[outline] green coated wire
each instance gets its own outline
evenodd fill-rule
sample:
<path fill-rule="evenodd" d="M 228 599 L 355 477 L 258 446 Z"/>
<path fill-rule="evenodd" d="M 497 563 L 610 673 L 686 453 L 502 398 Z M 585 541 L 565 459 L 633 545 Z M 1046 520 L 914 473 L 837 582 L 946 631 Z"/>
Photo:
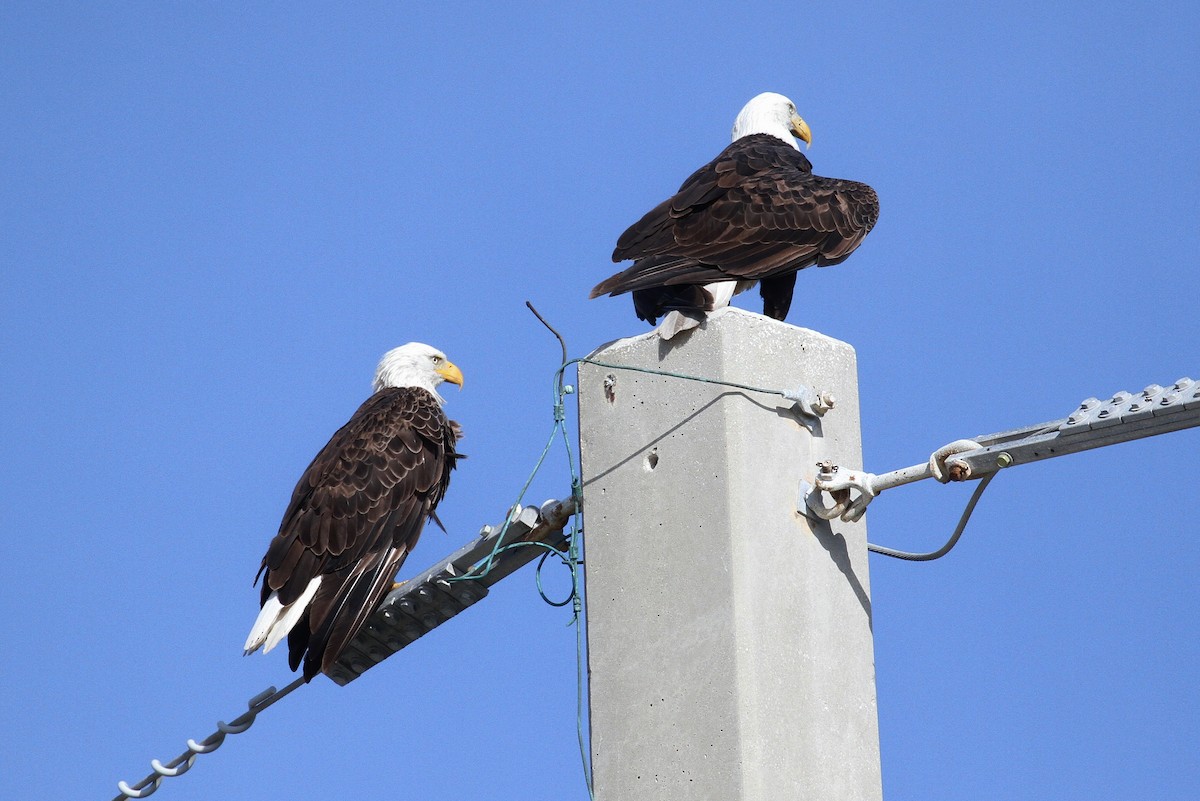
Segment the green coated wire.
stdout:
<path fill-rule="evenodd" d="M 569 624 L 576 626 L 577 672 L 577 734 L 583 771 L 589 798 L 594 801 L 594 790 L 584 728 L 585 680 L 584 668 L 586 657 L 583 610 L 585 606 L 585 592 L 580 570 L 583 533 L 578 522 L 582 507 L 581 483 L 565 422 L 565 396 L 574 392 L 574 387 L 564 383 L 564 374 L 569 366 L 587 363 L 602 368 L 637 372 L 677 379 L 724 386 L 740 390 L 789 397 L 786 391 L 723 380 L 647 368 L 609 363 L 584 357 L 570 359 L 562 337 L 528 301 L 526 306 L 558 340 L 562 348 L 562 362 L 552 378 L 554 425 L 547 442 L 517 497 L 513 509 L 519 508 L 521 502 L 548 455 L 556 436 L 561 435 L 571 480 L 572 496 L 576 503 L 576 512 L 572 515 L 568 549 L 566 556 L 546 543 L 528 542 L 501 544 L 513 518 L 511 513 L 506 519 L 494 546 L 487 557 L 464 574 L 448 580 L 457 581 L 481 578 L 491 572 L 498 554 L 523 545 L 541 547 L 547 550 L 534 574 L 539 594 L 551 606 L 573 605 L 573 617 Z M 551 553 L 556 554 L 568 568 L 571 576 L 571 594 L 563 602 L 554 602 L 547 597 L 541 585 L 541 566 Z"/>
<path fill-rule="evenodd" d="M 559 341 L 562 353 L 562 364 L 555 374 L 553 384 L 554 415 L 557 429 L 561 431 L 570 473 L 572 494 L 577 509 L 572 518 L 567 559 L 572 580 L 573 617 L 572 622 L 576 629 L 577 667 L 577 738 L 580 751 L 581 765 L 590 801 L 594 801 L 594 791 L 590 761 L 584 735 L 585 655 L 583 610 L 584 606 L 584 584 L 580 580 L 581 573 L 579 569 L 583 535 L 578 523 L 582 507 L 582 488 L 581 479 L 575 468 L 575 464 L 565 424 L 564 396 L 573 392 L 574 388 L 564 385 L 563 376 L 567 366 L 582 360 L 569 360 L 567 346 L 561 334 L 527 301 L 527 307 Z"/>
<path fill-rule="evenodd" d="M 501 547 L 504 537 L 513 520 L 513 516 L 510 511 L 502 526 L 493 549 L 483 561 L 473 567 L 461 576 L 453 577 L 446 580 L 451 582 L 482 578 L 491 571 L 496 555 L 506 549 Z M 521 502 L 541 467 L 552 445 L 561 423 L 556 421 L 555 427 L 516 499 L 513 506 L 514 510 L 519 507 Z"/>
<path fill-rule="evenodd" d="M 584 668 L 586 657 L 584 638 L 584 618 L 581 613 L 584 607 L 583 585 L 579 580 L 579 549 L 582 543 L 582 532 L 577 525 L 577 518 L 573 518 L 570 549 L 569 553 L 572 565 L 574 623 L 576 631 L 577 663 L 577 737 L 585 783 L 590 801 L 594 801 L 594 791 L 590 761 L 584 733 L 585 677 Z"/>
<path fill-rule="evenodd" d="M 581 576 L 583 530 L 578 526 L 582 511 L 582 488 L 565 422 L 564 396 L 574 392 L 574 387 L 564 383 L 564 373 L 571 365 L 590 364 L 602 368 L 636 372 L 695 382 L 719 385 L 742 390 L 791 398 L 790 392 L 729 381 L 647 368 L 609 363 L 584 357 L 569 359 L 566 344 L 561 335 L 527 302 L 529 309 L 556 337 L 562 347 L 562 365 L 554 372 L 553 391 L 554 426 L 544 448 L 518 496 L 514 509 L 518 507 L 534 478 L 540 470 L 556 436 L 561 434 L 571 479 L 572 497 L 576 503 L 576 510 L 572 515 L 566 555 L 546 543 L 522 542 L 500 545 L 513 517 L 510 513 L 502 527 L 500 535 L 488 557 L 462 576 L 449 579 L 453 581 L 484 577 L 493 567 L 495 558 L 501 553 L 520 546 L 538 546 L 546 550 L 534 574 L 539 594 L 546 603 L 560 607 L 572 603 L 573 616 L 568 625 L 576 626 L 577 672 L 577 734 L 584 777 L 590 801 L 594 801 L 594 790 L 584 728 L 585 680 L 584 668 L 586 657 L 584 626 L 585 589 Z M 897 558 L 918 561 L 936 559 L 950 550 L 958 540 L 979 498 L 995 473 L 982 480 L 971 498 L 955 532 L 947 543 L 937 551 L 926 554 L 916 554 L 870 545 L 872 551 Z M 561 602 L 552 601 L 545 593 L 541 581 L 541 568 L 551 554 L 557 555 L 568 568 L 571 576 L 571 594 Z"/>
<path fill-rule="evenodd" d="M 518 506 L 541 467 L 552 445 L 555 436 L 561 432 L 572 481 L 572 494 L 577 503 L 581 500 L 578 477 L 574 467 L 574 458 L 565 424 L 564 396 L 573 393 L 574 388 L 563 383 L 565 369 L 572 365 L 585 363 L 605 368 L 638 372 L 691 381 L 720 385 L 750 391 L 787 397 L 788 393 L 782 390 L 759 387 L 742 383 L 640 367 L 603 362 L 584 357 L 567 360 L 565 342 L 563 348 L 564 361 L 554 375 L 554 407 L 555 424 L 546 445 L 517 497 L 513 509 Z M 503 549 L 499 546 L 512 520 L 511 515 L 505 521 L 492 552 L 479 564 L 462 576 L 454 577 L 448 581 L 459 581 L 484 577 L 492 569 L 495 557 Z M 562 342 L 562 338 L 527 301 L 527 306 Z"/>
<path fill-rule="evenodd" d="M 570 565 L 569 559 L 556 549 L 551 546 L 547 546 L 548 550 L 542 556 L 535 571 L 535 581 L 538 592 L 543 601 L 549 605 L 555 607 L 562 607 L 573 602 L 575 596 L 574 585 L 568 597 L 561 601 L 555 601 L 550 599 L 542 585 L 541 572 L 546 561 L 552 554 L 557 554 L 564 564 L 569 567 Z"/>
<path fill-rule="evenodd" d="M 644 373 L 654 375 L 703 383 L 713 384 L 760 393 L 778 395 L 785 398 L 789 397 L 789 392 L 782 390 L 766 388 L 730 381 L 640 367 L 602 362 L 585 357 L 579 357 L 565 362 L 556 375 L 561 383 L 561 374 L 569 365 L 574 364 L 584 363 L 606 368 Z"/>
<path fill-rule="evenodd" d="M 501 545 L 514 517 L 511 510 L 502 525 L 494 546 L 487 557 L 460 576 L 449 578 L 448 582 L 483 578 L 493 569 L 497 556 L 506 551 L 525 546 L 542 547 L 546 552 L 534 573 L 539 594 L 545 602 L 553 606 L 572 604 L 573 616 L 568 625 L 576 625 L 577 673 L 577 734 L 584 777 L 589 799 L 594 801 L 594 792 L 583 728 L 583 713 L 585 698 L 585 648 L 583 636 L 583 586 L 580 577 L 582 531 L 577 523 L 583 506 L 581 484 L 565 423 L 565 395 L 573 393 L 574 388 L 563 383 L 564 370 L 571 364 L 582 360 L 569 360 L 565 340 L 527 300 L 526 306 L 558 340 L 562 348 L 562 364 L 553 376 L 553 403 L 554 425 L 543 449 L 517 497 L 512 510 L 518 509 L 525 495 L 542 466 L 557 436 L 561 434 L 571 480 L 572 497 L 575 502 L 575 511 L 572 515 L 568 549 L 566 556 L 552 546 L 539 542 L 518 542 Z M 551 601 L 541 586 L 541 566 L 551 553 L 557 555 L 568 568 L 571 576 L 571 594 L 562 603 Z"/>

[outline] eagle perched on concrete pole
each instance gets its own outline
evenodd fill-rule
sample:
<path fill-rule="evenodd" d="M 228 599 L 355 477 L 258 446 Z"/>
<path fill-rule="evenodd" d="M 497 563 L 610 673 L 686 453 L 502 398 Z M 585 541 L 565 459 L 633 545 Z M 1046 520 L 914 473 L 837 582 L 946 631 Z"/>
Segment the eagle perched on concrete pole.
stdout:
<path fill-rule="evenodd" d="M 713 160 L 690 176 L 675 195 L 658 205 L 622 234 L 612 255 L 613 261 L 635 260 L 632 266 L 594 286 L 591 297 L 632 292 L 637 317 L 654 324 L 660 316 L 667 316 L 658 332 L 665 340 L 704 321 L 704 313 L 727 305 L 734 294 L 759 283 L 766 316 L 783 321 L 790 307 L 797 271 L 810 266 L 832 266 L 845 260 L 861 243 L 878 219 L 879 206 L 876 192 L 863 182 L 814 176 L 811 163 L 800 151 L 797 138 L 811 145 L 812 133 L 791 100 L 770 91 L 752 98 L 735 118 L 732 143 Z"/>
<path fill-rule="evenodd" d="M 330 670 L 393 584 L 394 576 L 406 559 L 448 488 L 451 472 L 460 456 L 455 449 L 461 428 L 446 417 L 436 387 L 444 381 L 462 386 L 463 374 L 441 351 L 421 343 L 410 343 L 387 352 L 379 363 L 374 380 L 375 391 L 320 451 L 299 480 L 279 528 L 260 565 L 261 610 L 246 641 L 245 652 L 269 651 L 287 636 L 291 670 L 302 666 L 305 681 Z"/>

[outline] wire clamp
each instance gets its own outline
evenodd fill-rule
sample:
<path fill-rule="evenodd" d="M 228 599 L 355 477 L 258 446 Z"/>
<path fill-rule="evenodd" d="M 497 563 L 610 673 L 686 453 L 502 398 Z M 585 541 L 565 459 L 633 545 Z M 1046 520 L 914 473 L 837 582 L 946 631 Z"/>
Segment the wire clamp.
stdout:
<path fill-rule="evenodd" d="M 941 483 L 965 481 L 974 476 L 969 464 L 954 457 L 963 454 L 981 450 L 982 446 L 974 440 L 960 439 L 945 445 L 933 452 L 926 464 L 878 475 L 861 470 L 846 470 L 828 460 L 817 463 L 818 473 L 812 485 L 802 479 L 797 511 L 807 516 L 827 520 L 840 519 L 844 522 L 855 522 L 861 519 L 872 500 L 883 490 L 928 477 L 936 478 Z M 834 503 L 832 507 L 825 506 L 822 492 L 827 492 Z"/>
<path fill-rule="evenodd" d="M 785 399 L 793 401 L 793 410 L 804 416 L 821 418 L 828 411 L 834 408 L 836 400 L 830 393 L 817 391 L 805 385 L 801 384 L 794 390 L 781 393 Z"/>
<path fill-rule="evenodd" d="M 950 458 L 959 454 L 979 450 L 983 447 L 978 442 L 968 439 L 960 439 L 947 444 L 936 450 L 930 457 L 928 464 L 930 475 L 941 483 L 947 483 L 951 481 L 964 481 L 971 478 L 971 470 L 969 464 Z"/>
<path fill-rule="evenodd" d="M 802 479 L 797 511 L 807 516 L 827 520 L 840 519 L 844 522 L 855 522 L 862 518 L 869 504 L 879 492 L 874 474 L 860 470 L 843 470 L 828 460 L 816 464 L 819 472 L 813 485 Z M 834 504 L 831 508 L 824 505 L 822 492 L 828 492 Z M 852 496 L 852 491 L 856 491 L 858 495 Z"/>

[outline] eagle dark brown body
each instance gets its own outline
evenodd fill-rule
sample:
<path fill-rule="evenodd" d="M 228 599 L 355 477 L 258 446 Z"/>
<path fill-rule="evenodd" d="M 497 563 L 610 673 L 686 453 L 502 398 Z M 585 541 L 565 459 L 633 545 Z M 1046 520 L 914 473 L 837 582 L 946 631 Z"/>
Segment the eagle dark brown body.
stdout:
<path fill-rule="evenodd" d="M 864 183 L 813 175 L 810 162 L 801 152 L 775 136 L 760 133 L 742 137 L 686 180 L 675 195 L 657 206 L 620 236 L 612 257 L 614 262 L 633 259 L 634 265 L 596 285 L 590 297 L 633 292 L 637 316 L 651 323 L 671 309 L 711 310 L 712 298 L 703 285 L 720 281 L 758 281 L 764 304 L 764 314 L 783 321 L 790 307 L 797 271 L 810 266 L 830 266 L 842 262 L 858 247 L 878 219 L 879 207 L 876 191 Z"/>
<path fill-rule="evenodd" d="M 315 577 L 321 581 L 301 618 L 288 634 L 289 661 L 293 671 L 302 663 L 305 680 L 330 669 L 392 585 L 394 576 L 416 543 L 426 522 L 445 495 L 456 460 L 457 424 L 447 418 L 434 394 L 419 387 L 384 388 L 369 398 L 316 456 L 297 484 L 277 534 L 271 542 L 261 565 L 263 605 L 274 591 L 285 606 L 299 600 Z"/>

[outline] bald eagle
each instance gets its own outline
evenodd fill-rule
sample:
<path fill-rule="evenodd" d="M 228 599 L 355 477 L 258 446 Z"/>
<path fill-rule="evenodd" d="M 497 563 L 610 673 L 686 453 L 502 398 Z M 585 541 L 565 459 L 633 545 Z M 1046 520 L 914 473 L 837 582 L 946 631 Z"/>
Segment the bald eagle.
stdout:
<path fill-rule="evenodd" d="M 279 529 L 268 548 L 255 579 L 263 578 L 260 612 L 245 643 L 245 653 L 270 650 L 287 636 L 291 670 L 302 665 L 305 682 L 330 669 L 390 588 L 396 573 L 415 545 L 426 522 L 444 496 L 457 460 L 456 444 L 462 430 L 445 416 L 436 387 L 444 381 L 462 386 L 463 373 L 438 350 L 422 343 L 409 343 L 385 353 L 376 370 L 373 393 L 315 457 L 298 482 Z"/>
<path fill-rule="evenodd" d="M 797 271 L 806 267 L 840 264 L 856 249 L 875 224 L 879 211 L 877 193 L 869 186 L 860 182 L 816 176 L 794 137 L 811 145 L 811 131 L 789 99 L 777 93 L 763 93 L 750 100 L 737 116 L 733 128 L 733 142 L 712 161 L 690 176 L 675 195 L 658 205 L 622 234 L 612 255 L 613 262 L 634 259 L 633 265 L 593 287 L 591 297 L 632 292 L 637 316 L 653 325 L 659 316 L 668 315 L 658 332 L 665 340 L 700 323 L 705 312 L 727 305 L 734 294 L 759 283 L 766 316 L 783 321 L 790 307 Z"/>

